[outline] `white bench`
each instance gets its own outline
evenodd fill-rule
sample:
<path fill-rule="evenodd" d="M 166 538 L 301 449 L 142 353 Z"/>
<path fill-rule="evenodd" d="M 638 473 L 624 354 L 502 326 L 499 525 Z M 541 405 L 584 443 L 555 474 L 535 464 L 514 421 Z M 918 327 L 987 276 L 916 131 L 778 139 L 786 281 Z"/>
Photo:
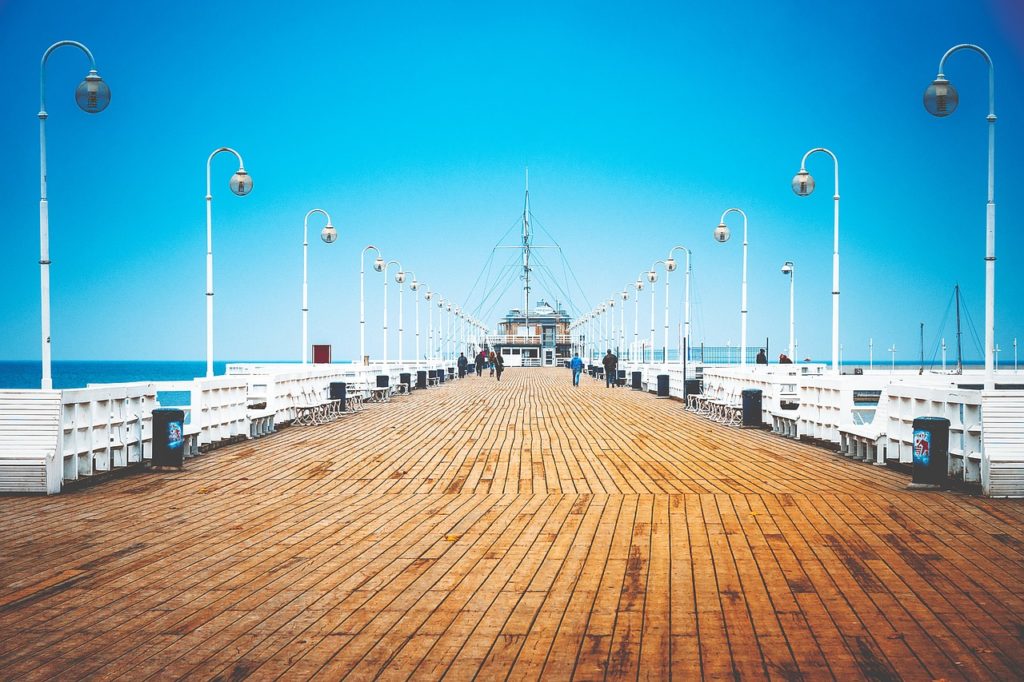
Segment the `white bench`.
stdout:
<path fill-rule="evenodd" d="M 865 424 L 847 424 L 839 425 L 838 429 L 840 437 L 840 453 L 848 457 L 881 465 L 885 465 L 885 426 L 888 420 L 890 398 L 887 392 L 883 392 L 880 396 L 872 421 Z"/>
<path fill-rule="evenodd" d="M 1024 400 L 1024 391 L 997 390 L 984 392 L 982 396 L 982 426 L 983 448 L 981 464 L 981 474 L 983 494 L 994 497 L 1024 497 Z"/>
<path fill-rule="evenodd" d="M 60 391 L 24 390 L 0 391 L 0 492 L 30 492 L 54 494 L 60 492 L 63 472 L 63 458 L 60 452 L 62 398 Z"/>

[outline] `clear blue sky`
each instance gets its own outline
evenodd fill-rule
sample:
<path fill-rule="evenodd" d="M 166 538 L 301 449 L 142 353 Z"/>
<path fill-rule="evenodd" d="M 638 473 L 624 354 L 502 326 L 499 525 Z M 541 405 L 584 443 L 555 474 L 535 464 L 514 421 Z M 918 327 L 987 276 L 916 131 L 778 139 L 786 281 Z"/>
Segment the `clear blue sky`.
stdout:
<path fill-rule="evenodd" d="M 987 73 L 976 54 L 959 53 L 945 71 L 961 92 L 961 108 L 947 120 L 929 117 L 920 101 L 944 50 L 959 42 L 977 42 L 994 56 L 997 80 L 997 340 L 1005 350 L 1024 331 L 1024 11 L 1012 0 L 850 3 L 313 3 L 91 3 L 0 0 L 0 60 L 5 72 L 0 189 L 2 324 L 0 359 L 39 358 L 37 65 L 46 46 L 62 38 L 82 41 L 92 49 L 114 98 L 108 110 L 92 117 L 76 109 L 72 95 L 87 66 L 78 51 L 62 48 L 50 60 L 47 91 L 54 349 L 55 359 L 202 359 L 204 355 L 205 160 L 221 144 L 240 150 L 255 181 L 254 193 L 239 199 L 227 190 L 233 162 L 221 155 L 213 166 L 217 359 L 299 359 L 302 217 L 313 206 L 330 210 L 341 237 L 336 244 L 310 243 L 310 340 L 334 344 L 336 359 L 358 354 L 358 255 L 371 241 L 444 295 L 463 300 L 496 241 L 521 212 L 524 166 L 530 166 L 532 211 L 562 245 L 591 303 L 607 298 L 678 243 L 693 248 L 696 286 L 695 341 L 739 343 L 740 239 L 719 246 L 710 236 L 723 209 L 738 205 L 750 215 L 750 341 L 770 336 L 776 350 L 788 341 L 788 284 L 778 268 L 788 258 L 797 264 L 797 322 L 801 356 L 829 357 L 832 169 L 823 156 L 810 162 L 820 187 L 812 198 L 797 198 L 788 187 L 806 149 L 826 145 L 839 155 L 842 173 L 842 339 L 846 358 L 865 357 L 870 336 L 878 352 L 895 342 L 905 359 L 916 355 L 919 321 L 931 345 L 956 280 L 961 283 L 980 336 L 983 330 Z M 369 349 L 380 354 L 380 275 L 372 277 L 367 301 Z M 683 292 L 679 274 L 672 291 L 676 311 Z M 519 302 L 514 288 L 502 308 Z M 409 296 L 405 329 L 413 327 Z"/>

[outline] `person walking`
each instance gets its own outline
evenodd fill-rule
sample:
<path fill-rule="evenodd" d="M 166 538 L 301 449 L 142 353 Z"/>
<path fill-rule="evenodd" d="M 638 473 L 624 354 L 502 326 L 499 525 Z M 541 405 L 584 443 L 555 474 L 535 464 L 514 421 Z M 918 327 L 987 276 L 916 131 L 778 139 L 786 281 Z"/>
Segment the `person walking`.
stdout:
<path fill-rule="evenodd" d="M 466 374 L 466 370 L 468 365 L 468 360 L 465 356 L 464 353 L 460 353 L 457 364 L 458 368 L 459 378 L 464 378 Z"/>
<path fill-rule="evenodd" d="M 500 383 L 501 375 L 504 369 L 504 365 L 502 357 L 500 354 L 494 354 L 492 353 L 494 368 L 496 374 L 496 378 Z"/>
<path fill-rule="evenodd" d="M 609 349 L 608 349 L 602 361 L 605 371 L 606 383 L 606 387 L 613 387 L 617 385 L 617 371 L 618 357 Z"/>
<path fill-rule="evenodd" d="M 575 353 L 570 363 L 570 368 L 572 372 L 573 387 L 578 387 L 583 367 L 583 362 L 577 353 Z"/>
<path fill-rule="evenodd" d="M 475 369 L 477 377 L 482 376 L 483 365 L 484 366 L 486 362 L 486 351 L 482 350 L 476 355 L 475 361 Z"/>
<path fill-rule="evenodd" d="M 491 351 L 488 360 L 489 371 L 490 369 L 489 375 L 494 378 L 495 373 L 496 355 L 494 351 Z"/>

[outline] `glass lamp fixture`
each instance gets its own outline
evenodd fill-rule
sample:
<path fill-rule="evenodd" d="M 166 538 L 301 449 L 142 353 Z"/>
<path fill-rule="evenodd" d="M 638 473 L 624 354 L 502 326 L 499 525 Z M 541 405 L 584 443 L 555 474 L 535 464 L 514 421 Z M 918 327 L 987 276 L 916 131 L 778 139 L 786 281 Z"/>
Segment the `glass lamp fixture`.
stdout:
<path fill-rule="evenodd" d="M 815 182 L 813 178 L 805 169 L 801 169 L 794 177 L 792 181 L 792 188 L 795 194 L 802 196 L 808 196 L 815 190 Z"/>
<path fill-rule="evenodd" d="M 727 225 L 721 223 L 714 229 L 714 238 L 717 242 L 724 243 L 730 238 L 730 231 Z"/>
<path fill-rule="evenodd" d="M 940 74 L 926 89 L 923 98 L 924 106 L 929 113 L 937 117 L 944 117 L 953 113 L 958 106 L 959 98 L 957 90 Z"/>
<path fill-rule="evenodd" d="M 111 97 L 110 89 L 94 69 L 89 71 L 86 77 L 76 88 L 75 97 L 77 105 L 84 111 L 88 113 L 98 113 L 102 111 L 109 105 Z"/>
<path fill-rule="evenodd" d="M 337 230 L 329 223 L 321 230 L 321 240 L 329 244 L 334 242 L 337 240 L 338 236 Z"/>
<path fill-rule="evenodd" d="M 244 168 L 240 167 L 236 173 L 230 178 L 229 186 L 232 192 L 239 196 L 245 196 L 251 192 L 253 188 L 253 181 L 251 177 Z"/>

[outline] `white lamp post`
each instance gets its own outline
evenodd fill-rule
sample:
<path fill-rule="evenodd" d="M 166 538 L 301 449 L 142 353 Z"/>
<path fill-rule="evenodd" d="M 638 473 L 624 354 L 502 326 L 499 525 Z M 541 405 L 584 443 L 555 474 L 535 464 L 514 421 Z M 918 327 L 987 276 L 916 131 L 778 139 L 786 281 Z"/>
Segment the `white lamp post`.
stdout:
<path fill-rule="evenodd" d="M 988 181 L 986 223 L 985 291 L 985 389 L 993 390 L 995 366 L 993 361 L 994 345 L 995 257 L 995 204 L 994 200 L 995 148 L 994 66 L 991 58 L 985 50 L 974 44 L 959 44 L 947 50 L 940 60 L 937 77 L 925 91 L 924 104 L 929 113 L 939 117 L 949 116 L 957 108 L 959 96 L 955 88 L 946 80 L 943 72 L 946 60 L 954 53 L 964 49 L 971 50 L 981 55 L 989 65 L 989 112 L 986 118 L 988 122 Z"/>
<path fill-rule="evenodd" d="M 634 330 L 633 353 L 633 357 L 639 351 L 639 341 L 638 330 L 639 318 L 638 314 L 639 306 L 638 302 L 639 298 L 639 293 L 643 288 L 643 272 L 638 277 L 634 285 Z M 643 363 L 643 357 L 639 360 Z"/>
<path fill-rule="evenodd" d="M 419 297 L 419 291 L 420 285 L 414 272 L 411 272 L 412 276 L 412 281 L 410 285 L 410 289 L 415 292 L 414 304 L 415 308 L 415 361 L 418 365 L 421 359 L 420 352 L 420 342 Z"/>
<path fill-rule="evenodd" d="M 620 308 L 619 350 L 620 354 L 627 350 L 626 347 L 626 339 L 624 319 L 626 303 L 629 297 L 627 285 L 620 294 L 622 302 Z"/>
<path fill-rule="evenodd" d="M 424 295 L 424 298 L 427 303 L 429 323 L 428 324 L 427 347 L 427 360 L 432 362 L 434 355 L 433 345 L 434 341 L 433 336 L 433 308 L 431 301 L 433 297 L 433 293 L 428 287 Z"/>
<path fill-rule="evenodd" d="M 835 154 L 828 149 L 819 147 L 807 151 L 802 159 L 800 169 L 792 181 L 792 189 L 799 196 L 808 196 L 814 191 L 815 183 L 813 178 L 806 170 L 807 159 L 814 153 L 824 153 L 832 158 L 834 166 L 834 232 L 833 255 L 832 302 L 832 373 L 840 374 L 839 353 L 839 219 L 840 212 L 839 171 L 838 160 Z"/>
<path fill-rule="evenodd" d="M 795 362 L 795 348 L 794 305 L 794 277 L 795 269 L 793 261 L 786 261 L 783 265 L 781 269 L 782 274 L 788 274 L 790 278 L 790 307 L 789 342 L 789 358 Z"/>
<path fill-rule="evenodd" d="M 894 344 L 888 349 L 891 354 L 891 371 L 894 372 L 895 368 L 895 363 L 896 345 Z"/>
<path fill-rule="evenodd" d="M 90 71 L 76 89 L 75 97 L 77 105 L 86 113 L 98 113 L 108 106 L 111 96 L 109 88 L 97 73 L 95 60 L 90 50 L 84 45 L 75 41 L 60 41 L 50 46 L 43 54 L 40 66 L 40 109 L 38 113 L 40 136 L 40 201 L 39 205 L 40 227 L 40 242 L 41 342 L 41 389 L 52 390 L 51 322 L 50 318 L 49 237 L 45 123 L 48 117 L 45 104 L 45 78 L 47 61 L 51 53 L 62 46 L 73 46 L 82 51 L 90 62 Z"/>
<path fill-rule="evenodd" d="M 748 236 L 748 220 L 745 212 L 737 208 L 731 208 L 723 212 L 719 224 L 714 232 L 714 239 L 720 243 L 727 242 L 731 234 L 725 223 L 725 217 L 732 212 L 739 213 L 743 218 L 743 239 L 741 297 L 741 366 L 746 366 L 747 345 L 746 341 L 747 317 L 747 258 Z"/>
<path fill-rule="evenodd" d="M 647 274 L 647 279 L 650 284 L 651 302 L 651 312 L 650 321 L 651 319 L 650 336 L 651 363 L 655 363 L 655 349 L 654 345 L 655 331 L 655 289 L 654 285 L 657 280 L 657 274 L 655 270 L 656 265 L 662 261 L 656 261 L 651 267 Z"/>
<path fill-rule="evenodd" d="M 364 263 L 366 251 L 372 249 L 377 255 L 373 267 L 375 271 L 382 272 L 384 267 L 384 261 L 378 248 L 372 245 L 368 245 L 362 250 L 360 258 L 360 362 L 362 363 L 366 357 L 365 348 L 365 307 L 364 284 Z"/>
<path fill-rule="evenodd" d="M 684 347 L 689 348 L 690 328 L 690 290 L 691 268 L 691 251 L 685 246 L 676 246 L 671 249 L 665 264 L 666 269 L 665 290 L 666 300 L 665 323 L 666 353 L 668 344 L 669 310 L 669 273 L 675 270 L 677 266 L 673 253 L 677 250 L 682 250 L 686 253 L 685 271 L 684 314 Z M 681 363 L 684 350 L 681 346 L 679 350 L 679 360 Z"/>
<path fill-rule="evenodd" d="M 244 196 L 250 193 L 253 187 L 253 181 L 244 168 L 244 163 L 240 154 L 231 148 L 221 147 L 214 151 L 208 158 L 206 170 L 206 216 L 207 238 L 206 266 L 207 282 L 206 300 L 207 344 L 207 377 L 214 377 L 213 366 L 213 266 L 212 243 L 212 205 L 211 182 L 211 162 L 216 155 L 223 152 L 231 153 L 238 159 L 239 167 L 229 182 L 229 186 L 232 192 L 239 196 Z"/>
<path fill-rule="evenodd" d="M 388 268 L 392 265 L 397 265 L 400 272 L 401 270 L 401 264 L 396 260 L 391 260 L 383 263 L 381 271 L 383 275 L 383 289 L 384 293 L 383 300 L 383 345 L 382 364 L 387 365 L 388 345 Z"/>
<path fill-rule="evenodd" d="M 307 364 L 309 347 L 308 340 L 308 218 L 315 213 L 321 213 L 326 217 L 327 223 L 321 232 L 321 239 L 328 244 L 335 242 L 338 236 L 336 229 L 333 227 L 331 219 L 328 213 L 322 209 L 316 208 L 308 211 L 304 219 L 303 256 L 302 310 L 302 365 Z"/>
<path fill-rule="evenodd" d="M 403 348 L 404 332 L 403 312 L 404 308 L 404 283 L 406 275 L 400 264 L 397 265 L 399 269 L 395 276 L 395 280 L 399 285 L 399 298 L 398 341 L 398 364 L 404 363 L 404 352 Z"/>

